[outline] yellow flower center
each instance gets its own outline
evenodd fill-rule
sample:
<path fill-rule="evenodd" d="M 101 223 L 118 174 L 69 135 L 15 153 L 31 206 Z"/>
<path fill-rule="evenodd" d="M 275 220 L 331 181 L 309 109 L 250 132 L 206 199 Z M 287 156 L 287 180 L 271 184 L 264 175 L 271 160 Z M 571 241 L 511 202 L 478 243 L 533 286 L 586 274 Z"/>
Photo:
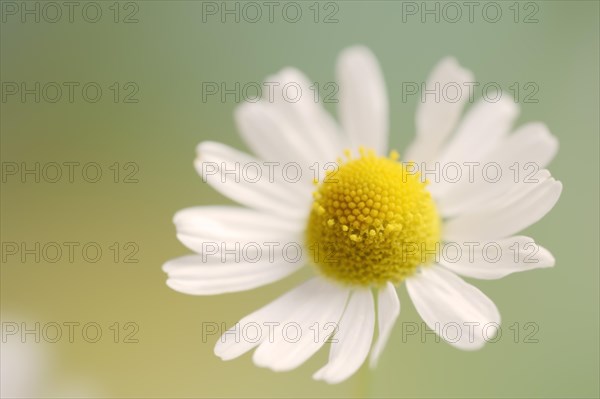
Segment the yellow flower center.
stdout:
<path fill-rule="evenodd" d="M 352 158 L 350 152 L 346 151 L 347 160 L 338 159 L 338 168 L 327 172 L 323 180 L 313 194 L 314 200 L 306 231 L 306 243 L 313 261 L 324 275 L 346 284 L 366 286 L 379 286 L 389 281 L 396 283 L 413 274 L 419 265 L 426 264 L 432 260 L 439 249 L 440 231 L 440 222 L 434 202 L 419 174 L 407 170 L 407 165 L 398 161 L 398 153 L 392 152 L 389 158 L 375 156 L 374 152 L 361 149 L 359 158 Z"/>

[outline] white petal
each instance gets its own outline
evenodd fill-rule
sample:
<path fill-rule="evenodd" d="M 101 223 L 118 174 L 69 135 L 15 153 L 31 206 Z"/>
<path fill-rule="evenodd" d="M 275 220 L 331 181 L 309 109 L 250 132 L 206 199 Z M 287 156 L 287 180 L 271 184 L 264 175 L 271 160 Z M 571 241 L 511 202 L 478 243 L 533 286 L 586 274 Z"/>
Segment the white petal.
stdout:
<path fill-rule="evenodd" d="M 514 102 L 508 98 L 502 97 L 500 100 L 494 103 L 481 99 L 469 110 L 458 127 L 455 135 L 448 144 L 440 158 L 441 163 L 453 161 L 456 162 L 467 160 L 472 161 L 481 159 L 493 149 L 508 133 L 514 121 L 518 115 L 518 108 Z"/>
<path fill-rule="evenodd" d="M 494 151 L 489 156 L 489 160 L 495 161 L 504 166 L 509 166 L 516 162 L 522 163 L 533 162 L 541 169 L 547 166 L 557 153 L 559 145 L 557 138 L 551 134 L 547 126 L 542 123 L 537 122 L 533 122 L 524 125 L 519 128 L 513 133 Z"/>
<path fill-rule="evenodd" d="M 262 367 L 267 367 L 274 371 L 287 371 L 296 368 L 308 359 L 322 346 L 333 331 L 341 316 L 349 294 L 349 289 L 328 282 L 319 277 L 320 283 L 302 299 L 288 308 L 286 317 L 282 319 L 280 324 L 274 328 L 274 340 L 264 340 L 253 354 L 253 360 L 256 365 Z"/>
<path fill-rule="evenodd" d="M 476 239 L 482 240 L 508 237 L 537 222 L 548 212 L 553 208 L 561 194 L 563 184 L 551 178 L 534 183 L 523 183 L 517 186 L 523 190 L 514 194 L 512 198 L 508 198 L 506 202 L 495 207 L 479 210 L 461 215 L 445 223 L 443 232 L 444 240 L 457 242 Z"/>
<path fill-rule="evenodd" d="M 476 207 L 487 204 L 491 200 L 500 196 L 521 180 L 525 179 L 537 169 L 545 167 L 555 155 L 558 149 L 558 141 L 548 130 L 546 126 L 540 123 L 529 123 L 520 128 L 506 139 L 482 161 L 480 166 L 476 169 L 471 182 L 465 169 L 461 180 L 456 183 L 442 196 L 438 198 L 439 212 L 446 217 L 453 216 L 470 210 Z M 491 163 L 495 163 L 490 172 L 492 179 L 484 175 L 483 168 Z M 500 170 L 499 179 L 495 179 L 496 171 L 499 166 Z"/>
<path fill-rule="evenodd" d="M 436 97 L 430 94 L 420 98 L 417 108 L 416 117 L 416 136 L 414 142 L 406 151 L 404 159 L 419 162 L 428 162 L 435 159 L 443 143 L 456 126 L 465 103 L 469 98 L 466 88 L 465 83 L 474 81 L 474 76 L 469 70 L 462 68 L 454 58 L 448 57 L 443 59 L 438 63 L 429 76 L 426 83 L 426 90 L 434 90 L 438 93 L 442 93 L 445 86 L 451 94 L 456 86 L 461 89 L 461 95 L 455 100 L 450 95 Z"/>
<path fill-rule="evenodd" d="M 370 366 L 375 367 L 382 352 L 388 340 L 396 320 L 400 313 L 400 302 L 395 288 L 393 284 L 388 282 L 385 287 L 379 290 L 378 297 L 378 337 L 371 352 L 370 359 Z"/>
<path fill-rule="evenodd" d="M 474 213 L 482 211 L 488 211 L 501 209 L 506 207 L 508 205 L 520 201 L 534 191 L 539 183 L 543 182 L 552 178 L 551 174 L 546 168 L 533 173 L 533 175 L 528 174 L 518 182 L 511 185 L 502 193 L 494 198 L 489 199 L 487 202 L 481 203 L 474 203 L 469 210 L 468 213 Z"/>
<path fill-rule="evenodd" d="M 279 180 L 271 180 L 267 166 L 262 162 L 241 152 L 222 144 L 213 142 L 202 142 L 197 149 L 198 157 L 195 162 L 196 169 L 206 182 L 222 194 L 239 203 L 255 209 L 273 212 L 283 216 L 296 219 L 305 218 L 308 213 L 312 199 L 310 192 L 310 187 L 301 184 L 285 183 Z"/>
<path fill-rule="evenodd" d="M 512 100 L 502 97 L 499 101 L 492 103 L 482 99 L 470 108 L 458 127 L 456 133 L 442 150 L 437 161 L 441 170 L 449 164 L 454 163 L 461 165 L 465 162 L 477 162 L 482 160 L 504 140 L 518 114 L 518 108 Z M 454 187 L 454 183 L 444 178 L 437 182 L 433 181 L 429 189 L 436 199 Z"/>
<path fill-rule="evenodd" d="M 443 255 L 439 263 L 452 271 L 463 276 L 481 279 L 498 279 L 513 273 L 554 266 L 555 260 L 551 253 L 546 249 L 535 243 L 532 238 L 524 236 L 515 236 L 501 240 L 488 242 L 453 243 L 445 243 L 446 247 L 441 251 Z"/>
<path fill-rule="evenodd" d="M 356 46 L 344 50 L 338 58 L 336 74 L 339 85 L 339 117 L 344 130 L 348 135 L 352 146 L 355 150 L 360 146 L 373 149 L 380 155 L 386 155 L 388 136 L 388 99 L 383 75 L 377 60 L 368 48 L 361 46 Z"/>
<path fill-rule="evenodd" d="M 265 83 L 272 91 L 266 89 L 262 99 L 256 103 L 245 103 L 236 110 L 236 121 L 243 138 L 252 150 L 264 160 L 285 162 L 296 161 L 301 163 L 305 172 L 309 172 L 308 167 L 314 163 L 335 160 L 343 149 L 341 133 L 334 119 L 322 106 L 319 99 L 315 97 L 315 88 L 301 72 L 293 68 L 285 68 L 277 74 L 266 79 Z"/>
<path fill-rule="evenodd" d="M 259 246 L 268 250 L 269 246 L 279 247 L 279 253 L 283 245 L 300 243 L 304 223 L 294 222 L 278 216 L 250 209 L 230 206 L 203 206 L 184 209 L 176 213 L 174 220 L 177 231 L 177 236 L 184 245 L 198 253 L 208 252 L 218 256 L 222 247 L 229 249 L 236 245 L 250 247 Z"/>
<path fill-rule="evenodd" d="M 435 265 L 423 268 L 415 276 L 406 280 L 407 289 L 416 309 L 427 325 L 450 344 L 464 350 L 474 350 L 482 347 L 486 341 L 494 338 L 500 322 L 500 315 L 494 303 L 477 288 L 465 282 L 457 276 L 441 267 Z"/>
<path fill-rule="evenodd" d="M 174 290 L 187 294 L 196 295 L 212 295 L 243 291 L 259 287 L 279 280 L 289 275 L 304 265 L 304 261 L 300 259 L 296 262 L 290 262 L 280 258 L 270 259 L 268 255 L 263 253 L 254 261 L 249 261 L 241 257 L 237 260 L 231 255 L 223 261 L 219 258 L 211 258 L 204 255 L 189 255 L 171 260 L 163 265 L 163 269 L 168 275 L 167 285 Z"/>
<path fill-rule="evenodd" d="M 215 354 L 223 360 L 230 360 L 238 357 L 255 347 L 265 340 L 273 339 L 270 329 L 274 323 L 280 323 L 289 315 L 291 311 L 302 306 L 306 299 L 311 297 L 320 291 L 323 287 L 322 279 L 318 278 L 314 278 L 295 288 L 263 307 L 240 320 L 236 325 L 225 332 L 217 342 L 214 349 Z M 261 329 L 256 339 L 249 334 L 248 330 L 257 326 Z"/>
<path fill-rule="evenodd" d="M 327 383 L 334 384 L 341 382 L 349 377 L 357 371 L 363 363 L 368 355 L 372 340 L 374 329 L 375 316 L 373 296 L 370 289 L 358 289 L 352 293 L 349 302 L 342 318 L 330 349 L 329 362 L 313 375 L 313 379 L 326 381 Z"/>

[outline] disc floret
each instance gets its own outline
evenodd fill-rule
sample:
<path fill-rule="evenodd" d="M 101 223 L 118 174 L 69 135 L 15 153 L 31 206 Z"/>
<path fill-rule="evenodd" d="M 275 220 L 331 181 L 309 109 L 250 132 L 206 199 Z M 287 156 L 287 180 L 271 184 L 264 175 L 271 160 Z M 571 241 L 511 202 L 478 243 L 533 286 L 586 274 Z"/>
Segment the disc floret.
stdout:
<path fill-rule="evenodd" d="M 314 199 L 306 232 L 307 246 L 312 255 L 311 259 L 323 274 L 338 281 L 352 285 L 379 286 L 388 281 L 396 283 L 413 274 L 419 265 L 429 263 L 434 257 L 439 247 L 440 223 L 435 204 L 420 175 L 399 160 L 399 154 L 393 150 L 388 157 L 379 157 L 372 151 L 361 149 L 359 158 L 353 158 L 349 150 L 345 152 L 346 159 L 338 159 L 338 168 L 328 171 L 322 182 L 316 182 L 317 188 L 313 195 Z"/>

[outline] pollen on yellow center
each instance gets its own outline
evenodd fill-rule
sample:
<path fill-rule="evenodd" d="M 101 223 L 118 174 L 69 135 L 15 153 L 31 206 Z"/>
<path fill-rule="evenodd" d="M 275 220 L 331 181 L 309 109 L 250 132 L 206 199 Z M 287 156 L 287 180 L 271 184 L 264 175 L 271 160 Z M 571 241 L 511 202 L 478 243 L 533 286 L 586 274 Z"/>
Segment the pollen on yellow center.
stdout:
<path fill-rule="evenodd" d="M 352 158 L 350 151 L 346 152 L 346 160 L 338 159 L 338 168 L 328 172 L 313 194 L 314 200 L 306 231 L 306 243 L 312 256 L 312 260 L 323 274 L 338 281 L 352 285 L 379 286 L 389 281 L 396 283 L 413 274 L 419 265 L 429 263 L 439 249 L 440 223 L 435 204 L 420 175 L 407 169 L 406 165 L 398 161 L 398 153 L 392 152 L 389 158 L 376 156 L 373 152 L 361 149 L 359 158 Z"/>

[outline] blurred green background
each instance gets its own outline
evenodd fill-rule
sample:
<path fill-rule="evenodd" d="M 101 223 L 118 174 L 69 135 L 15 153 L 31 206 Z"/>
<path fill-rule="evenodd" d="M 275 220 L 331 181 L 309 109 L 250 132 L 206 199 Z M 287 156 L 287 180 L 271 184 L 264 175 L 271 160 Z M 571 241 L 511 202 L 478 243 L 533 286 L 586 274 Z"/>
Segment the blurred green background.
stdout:
<path fill-rule="evenodd" d="M 1 105 L 1 154 L 3 165 L 59 162 L 98 163 L 104 175 L 97 184 L 84 181 L 76 167 L 73 184 L 65 177 L 55 183 L 6 176 L 1 192 L 2 242 L 6 243 L 97 242 L 104 252 L 96 264 L 83 259 L 79 246 L 72 264 L 65 253 L 57 263 L 6 255 L 1 268 L 1 302 L 4 321 L 99 323 L 104 334 L 97 343 L 88 343 L 77 334 L 72 344 L 65 338 L 48 346 L 55 356 L 41 389 L 48 395 L 59 395 L 76 380 L 89 395 L 128 397 L 595 397 L 599 395 L 598 155 L 599 141 L 599 2 L 590 1 L 499 2 L 502 15 L 493 23 L 495 9 L 482 13 L 488 2 L 477 3 L 471 23 L 466 6 L 459 21 L 445 3 L 376 1 L 298 2 L 302 15 L 297 23 L 287 22 L 281 13 L 287 2 L 279 3 L 270 22 L 262 1 L 262 18 L 253 24 L 254 11 L 237 2 L 154 1 L 77 3 L 71 23 L 65 5 L 57 22 L 55 10 L 38 2 L 40 22 L 21 9 L 35 9 L 36 2 L 2 2 L 1 75 L 4 96 Z M 323 350 L 296 371 L 279 374 L 253 366 L 250 355 L 225 363 L 212 354 L 215 336 L 202 343 L 202 322 L 232 323 L 304 280 L 309 272 L 301 272 L 279 283 L 248 292 L 212 297 L 187 296 L 167 289 L 161 266 L 166 260 L 190 252 L 177 242 L 171 220 L 173 213 L 184 207 L 229 202 L 202 182 L 192 167 L 196 145 L 203 140 L 216 140 L 244 149 L 233 122 L 234 98 L 202 100 L 202 82 L 258 82 L 285 66 L 296 66 L 321 85 L 333 80 L 337 52 L 352 44 L 367 44 L 381 61 L 391 103 L 391 143 L 402 152 L 413 136 L 417 96 L 402 99 L 402 82 L 422 82 L 438 60 L 452 54 L 482 82 L 498 82 L 509 96 L 511 84 L 536 83 L 538 103 L 525 103 L 521 91 L 519 123 L 542 120 L 560 140 L 560 151 L 549 169 L 565 186 L 561 200 L 547 217 L 525 232 L 556 255 L 556 268 L 513 275 L 499 281 L 475 282 L 499 306 L 503 319 L 503 338 L 477 352 L 461 352 L 428 336 L 425 344 L 417 336 L 404 339 L 401 323 L 397 325 L 376 371 L 364 369 L 337 387 L 315 382 L 309 377 L 328 359 Z M 63 97 L 54 104 L 51 85 L 36 104 L 33 95 L 10 95 L 13 84 L 78 82 L 72 104 L 64 85 Z M 203 7 L 240 7 L 240 22 L 203 13 Z M 402 286 L 400 322 L 421 323 Z M 103 89 L 98 102 L 85 101 L 81 86 L 94 81 Z M 136 343 L 123 343 L 126 322 L 137 323 Z M 537 324 L 536 343 L 523 343 L 527 321 Z M 422 8 L 439 9 L 439 22 L 430 14 L 421 22 Z M 136 263 L 124 263 L 124 256 L 137 248 Z M 115 344 L 112 326 L 116 321 L 121 334 Z M 116 242 L 121 248 L 116 262 L 111 245 Z M 138 183 L 122 182 L 130 172 Z M 114 162 L 121 173 L 114 183 Z M 323 23 L 329 14 L 338 22 Z M 515 343 L 514 336 L 517 322 L 520 335 Z M 92 23 L 98 7 L 103 14 Z M 335 114 L 335 104 L 325 104 Z"/>

